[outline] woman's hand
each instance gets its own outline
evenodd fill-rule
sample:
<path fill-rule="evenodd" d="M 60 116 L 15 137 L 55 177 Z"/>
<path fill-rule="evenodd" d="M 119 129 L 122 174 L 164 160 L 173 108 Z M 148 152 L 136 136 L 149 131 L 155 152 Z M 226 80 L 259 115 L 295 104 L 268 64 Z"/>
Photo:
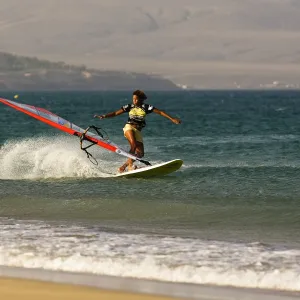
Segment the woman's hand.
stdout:
<path fill-rule="evenodd" d="M 94 115 L 94 118 L 104 119 L 106 116 L 104 115 Z"/>
<path fill-rule="evenodd" d="M 176 124 L 181 124 L 181 120 L 177 118 L 172 118 L 172 122 Z"/>

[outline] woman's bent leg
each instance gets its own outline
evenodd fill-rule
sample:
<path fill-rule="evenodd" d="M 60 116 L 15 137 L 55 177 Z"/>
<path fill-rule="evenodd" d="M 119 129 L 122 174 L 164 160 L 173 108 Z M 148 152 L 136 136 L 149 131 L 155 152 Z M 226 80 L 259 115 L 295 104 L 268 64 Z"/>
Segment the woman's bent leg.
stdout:
<path fill-rule="evenodd" d="M 126 137 L 130 145 L 130 149 L 129 153 L 135 155 L 137 144 L 135 137 L 134 132 L 133 130 L 127 130 L 125 133 L 125 137 Z M 133 169 L 133 159 L 129 158 L 126 162 L 126 163 L 122 165 L 119 169 L 119 172 L 124 172 L 128 166 L 128 169 Z"/>

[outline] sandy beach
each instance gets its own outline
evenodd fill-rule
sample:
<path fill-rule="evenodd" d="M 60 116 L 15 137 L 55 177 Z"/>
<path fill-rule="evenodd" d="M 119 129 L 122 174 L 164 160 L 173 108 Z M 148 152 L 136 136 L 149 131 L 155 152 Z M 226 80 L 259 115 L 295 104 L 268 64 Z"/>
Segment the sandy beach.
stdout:
<path fill-rule="evenodd" d="M 274 290 L 225 287 L 220 286 L 166 282 L 109 276 L 67 272 L 61 272 L 37 269 L 31 269 L 0 266 L 0 299 L 18 300 L 16 299 L 33 300 L 42 299 L 46 300 L 53 299 L 106 299 L 113 300 L 117 299 L 124 300 L 130 299 L 149 300 L 193 299 L 208 300 L 283 300 L 291 300 L 300 299 L 300 293 Z"/>
<path fill-rule="evenodd" d="M 160 300 L 166 300 L 175 299 L 169 297 L 155 296 L 131 293 L 111 291 L 90 287 L 69 285 L 67 284 L 61 284 L 53 283 L 22 279 L 0 278 L 0 298 L 4 300 L 8 299 L 13 300 L 17 300 L 21 299 L 26 300 L 38 300 L 42 299 L 46 300 L 55 299 L 60 300 L 58 299 L 66 300 L 70 299 L 74 300 L 85 299 L 101 299 L 114 300 L 118 299 L 127 300 L 149 300 L 153 299 Z"/>

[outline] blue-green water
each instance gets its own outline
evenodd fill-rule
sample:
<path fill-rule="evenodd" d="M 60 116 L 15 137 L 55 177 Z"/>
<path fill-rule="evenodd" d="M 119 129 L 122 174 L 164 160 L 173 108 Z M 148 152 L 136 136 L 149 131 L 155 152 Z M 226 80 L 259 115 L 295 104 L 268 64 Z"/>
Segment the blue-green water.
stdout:
<path fill-rule="evenodd" d="M 294 91 L 237 91 L 185 92 L 172 93 L 149 93 L 148 102 L 174 116 L 182 119 L 182 125 L 175 125 L 163 117 L 153 114 L 147 116 L 147 126 L 143 132 L 145 144 L 145 158 L 153 163 L 182 158 L 185 164 L 179 171 L 169 176 L 150 179 L 120 179 L 108 177 L 124 162 L 124 158 L 95 147 L 92 151 L 100 166 L 94 166 L 80 149 L 78 138 L 68 135 L 1 104 L 0 111 L 0 164 L 0 224 L 3 235 L 0 247 L 0 264 L 58 269 L 178 281 L 289 289 L 300 289 L 300 199 L 299 170 L 300 92 Z M 122 131 L 127 115 L 105 120 L 95 120 L 92 115 L 113 111 L 131 101 L 131 92 L 61 93 L 42 92 L 38 93 L 21 93 L 17 101 L 45 108 L 83 128 L 93 124 L 104 128 L 112 141 L 124 148 L 128 147 Z M 13 100 L 13 94 L 2 94 L 1 97 Z"/>

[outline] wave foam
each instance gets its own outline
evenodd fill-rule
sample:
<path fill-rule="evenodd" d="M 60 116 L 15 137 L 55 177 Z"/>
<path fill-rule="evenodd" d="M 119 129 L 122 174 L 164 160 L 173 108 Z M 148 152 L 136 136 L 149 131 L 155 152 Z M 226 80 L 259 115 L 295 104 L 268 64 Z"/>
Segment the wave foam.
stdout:
<path fill-rule="evenodd" d="M 101 149 L 93 149 L 91 151 L 99 164 L 98 166 L 93 165 L 87 158 L 84 152 L 80 150 L 78 142 L 69 137 L 55 136 L 50 138 L 48 137 L 31 138 L 23 140 L 10 141 L 0 148 L 0 162 L 1 166 L 0 173 L 0 179 L 39 179 L 52 178 L 77 177 L 81 178 L 98 177 L 106 177 L 116 170 L 118 162 L 112 160 L 111 154 L 102 152 Z"/>
<path fill-rule="evenodd" d="M 261 288 L 300 291 L 300 274 L 298 260 L 300 256 L 300 249 L 294 248 L 276 247 L 268 244 L 256 243 L 245 244 L 177 237 L 125 234 L 106 232 L 96 227 L 94 229 L 66 224 L 57 226 L 39 221 L 27 221 L 0 219 L 1 238 L 0 253 L 0 265 L 29 268 L 41 268 L 51 270 L 65 271 L 150 279 L 166 281 L 204 284 L 227 285 L 239 287 Z"/>

